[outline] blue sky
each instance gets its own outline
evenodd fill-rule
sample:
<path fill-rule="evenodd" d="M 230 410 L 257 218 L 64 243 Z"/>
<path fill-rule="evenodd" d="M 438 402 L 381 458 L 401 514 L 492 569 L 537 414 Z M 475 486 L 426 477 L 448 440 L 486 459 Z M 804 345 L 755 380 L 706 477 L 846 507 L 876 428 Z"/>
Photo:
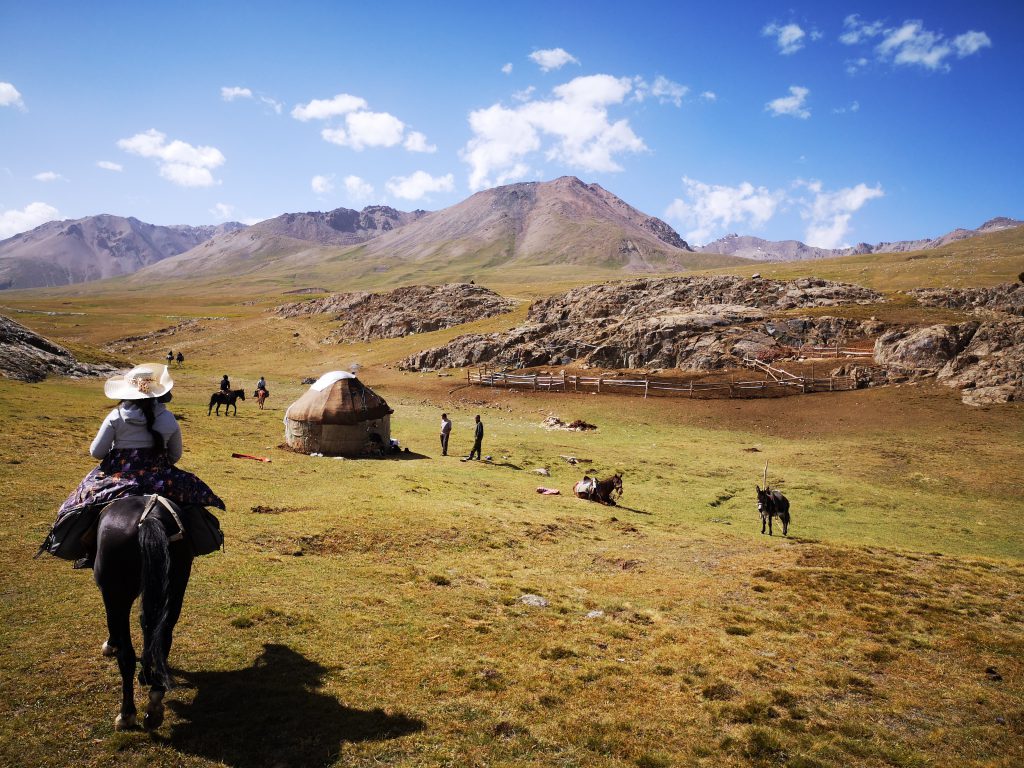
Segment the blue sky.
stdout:
<path fill-rule="evenodd" d="M 957 226 L 974 227 L 996 214 L 1024 218 L 1024 2 L 873 2 L 778 4 L 767 2 L 581 2 L 201 3 L 18 3 L 0 0 L 0 238 L 48 221 L 109 212 L 159 224 L 255 221 L 283 213 L 385 203 L 404 210 L 444 208 L 489 185 L 573 175 L 605 187 L 642 211 L 664 218 L 691 242 L 707 242 L 730 232 L 830 246 L 939 235 Z"/>

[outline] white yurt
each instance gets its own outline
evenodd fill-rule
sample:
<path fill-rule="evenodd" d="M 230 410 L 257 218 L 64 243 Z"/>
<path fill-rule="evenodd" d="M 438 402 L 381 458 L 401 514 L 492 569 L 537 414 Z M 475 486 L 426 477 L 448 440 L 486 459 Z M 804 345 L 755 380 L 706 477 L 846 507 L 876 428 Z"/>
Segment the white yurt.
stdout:
<path fill-rule="evenodd" d="M 381 454 L 390 446 L 390 416 L 393 412 L 386 401 L 366 386 L 351 372 L 333 371 L 323 375 L 287 409 L 284 418 L 286 444 L 292 449 L 306 454 L 343 455 L 352 456 Z"/>

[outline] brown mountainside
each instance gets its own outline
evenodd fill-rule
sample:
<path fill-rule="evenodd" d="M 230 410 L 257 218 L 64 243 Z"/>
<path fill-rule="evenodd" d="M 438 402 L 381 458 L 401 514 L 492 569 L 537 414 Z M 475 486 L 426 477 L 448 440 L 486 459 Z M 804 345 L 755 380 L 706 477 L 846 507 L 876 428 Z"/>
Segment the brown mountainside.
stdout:
<path fill-rule="evenodd" d="M 0 290 L 64 285 L 130 274 L 145 266 L 187 251 L 219 234 L 241 229 L 244 225 L 234 222 L 217 226 L 153 225 L 134 219 L 104 214 L 75 220 L 53 221 L 0 242 Z"/>

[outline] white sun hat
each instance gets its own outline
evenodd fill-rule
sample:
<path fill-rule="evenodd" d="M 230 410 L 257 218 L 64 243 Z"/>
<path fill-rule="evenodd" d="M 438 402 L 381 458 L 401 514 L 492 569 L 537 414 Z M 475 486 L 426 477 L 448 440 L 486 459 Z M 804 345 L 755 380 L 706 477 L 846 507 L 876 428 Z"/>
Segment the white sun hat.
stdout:
<path fill-rule="evenodd" d="M 135 367 L 123 375 L 110 378 L 105 382 L 104 389 L 106 397 L 117 400 L 136 400 L 160 397 L 171 390 L 174 383 L 166 365 L 155 363 L 145 363 Z"/>

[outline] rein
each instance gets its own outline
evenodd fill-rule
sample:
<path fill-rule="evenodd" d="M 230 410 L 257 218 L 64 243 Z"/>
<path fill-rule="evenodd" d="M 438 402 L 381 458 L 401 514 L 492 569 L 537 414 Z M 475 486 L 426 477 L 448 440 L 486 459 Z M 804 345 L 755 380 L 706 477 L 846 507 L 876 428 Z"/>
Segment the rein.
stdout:
<path fill-rule="evenodd" d="M 151 494 L 148 499 L 139 521 L 138 526 L 140 529 L 146 519 L 156 507 L 159 502 L 171 515 L 178 528 L 178 532 L 168 537 L 168 541 L 172 543 L 183 539 L 185 530 L 184 526 L 174 505 L 167 499 L 157 494 Z"/>

